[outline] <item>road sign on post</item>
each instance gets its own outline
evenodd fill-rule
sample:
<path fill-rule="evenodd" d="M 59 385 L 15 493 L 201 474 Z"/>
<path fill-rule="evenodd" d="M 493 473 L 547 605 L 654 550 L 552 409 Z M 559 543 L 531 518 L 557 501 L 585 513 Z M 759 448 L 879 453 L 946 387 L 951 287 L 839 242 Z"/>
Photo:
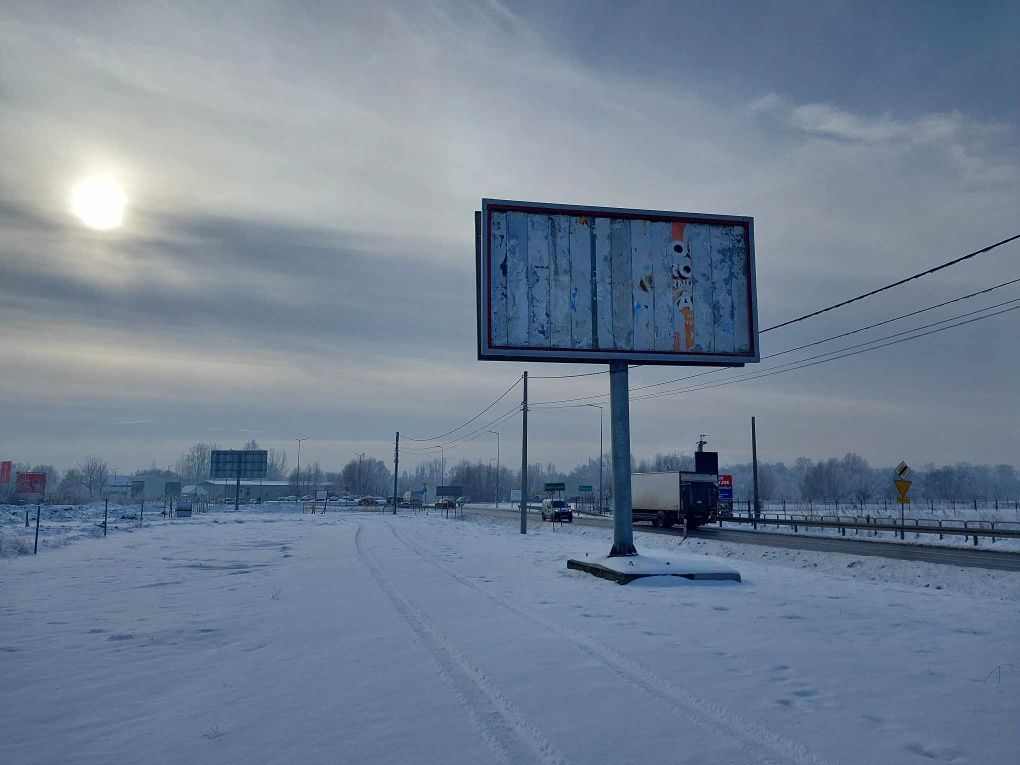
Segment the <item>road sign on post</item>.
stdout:
<path fill-rule="evenodd" d="M 759 361 L 754 258 L 753 218 L 743 217 L 482 199 L 482 210 L 475 215 L 478 358 L 483 360 L 609 363 L 613 453 L 614 555 L 634 555 L 630 485 L 630 443 L 628 364 L 739 366 Z"/>
<path fill-rule="evenodd" d="M 579 493 L 593 493 L 593 485 L 579 485 L 578 489 Z"/>
<path fill-rule="evenodd" d="M 901 540 L 905 539 L 905 533 L 904 528 L 905 524 L 904 511 L 905 505 L 910 503 L 908 492 L 911 485 L 912 481 L 906 479 L 906 475 L 908 475 L 910 470 L 905 462 L 901 462 L 894 471 L 898 477 L 893 482 L 898 492 L 897 501 L 900 505 L 901 513 L 900 536 Z"/>
<path fill-rule="evenodd" d="M 545 492 L 561 492 L 565 491 L 565 482 L 546 482 L 544 485 Z"/>

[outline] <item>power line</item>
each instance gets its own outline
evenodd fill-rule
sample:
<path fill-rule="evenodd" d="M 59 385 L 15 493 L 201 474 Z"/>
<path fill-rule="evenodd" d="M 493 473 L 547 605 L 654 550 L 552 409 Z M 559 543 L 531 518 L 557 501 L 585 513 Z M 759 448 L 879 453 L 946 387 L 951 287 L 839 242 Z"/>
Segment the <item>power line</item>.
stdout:
<path fill-rule="evenodd" d="M 911 336 L 902 338 L 878 345 L 867 347 L 844 354 L 805 363 L 801 360 L 755 374 L 703 385 L 671 391 L 663 391 L 634 397 L 630 400 L 640 400 L 703 390 L 774 375 L 814 366 L 876 350 L 944 331 L 1020 309 L 1019 305 L 992 313 L 987 314 Z M 831 354 L 821 354 L 821 356 L 831 356 Z M 831 353 L 840 353 L 840 351 L 835 351 Z"/>
<path fill-rule="evenodd" d="M 608 374 L 611 370 L 599 370 L 591 372 L 571 374 L 542 376 L 530 375 L 528 379 L 537 380 L 544 380 L 563 379 L 584 377 Z M 632 369 L 640 367 L 645 365 L 639 364 L 632 364 L 627 368 Z"/>
<path fill-rule="evenodd" d="M 876 323 L 804 345 L 782 351 L 762 357 L 764 359 L 772 358 L 781 355 L 852 335 L 906 318 L 939 308 L 967 299 L 990 292 L 1005 286 L 1020 283 L 1020 278 L 996 284 L 991 287 L 936 304 Z M 997 306 L 989 306 L 992 308 Z"/>
<path fill-rule="evenodd" d="M 991 292 L 1006 286 L 1020 283 L 1020 279 L 1012 279 L 980 290 L 875 323 L 846 332 L 831 336 L 799 346 L 763 356 L 762 360 L 773 358 L 795 351 L 801 350 L 855 334 L 958 302 Z M 715 368 L 689 375 L 631 388 L 632 392 L 666 385 L 727 371 L 729 368 Z M 550 405 L 563 404 L 605 398 L 609 394 L 596 394 L 535 403 L 530 406 L 539 407 Z M 914 328 L 911 332 L 941 323 L 968 316 L 981 311 L 989 310 L 1007 304 L 1003 303 L 984 308 L 974 312 L 959 315 L 930 325 Z M 892 335 L 885 338 L 879 338 L 868 342 L 879 342 L 899 335 Z"/>
<path fill-rule="evenodd" d="M 424 448 L 410 448 L 403 450 L 407 452 L 422 453 L 427 453 L 438 447 L 449 448 L 460 444 L 472 439 L 472 437 L 479 435 L 488 428 L 501 424 L 519 412 L 521 408 L 519 403 L 502 415 L 471 432 L 463 435 L 441 444 L 437 444 Z"/>
<path fill-rule="evenodd" d="M 1020 239 L 1020 233 L 993 244 L 916 274 L 849 299 L 790 320 L 760 330 L 759 334 L 790 325 L 836 309 L 904 284 L 908 282 L 937 272 L 974 257 L 988 252 L 1015 240 Z"/>
<path fill-rule="evenodd" d="M 469 425 L 488 412 L 501 400 L 506 396 L 520 383 L 523 378 L 518 378 L 507 390 L 480 412 L 459 426 L 451 430 L 433 437 L 425 438 L 417 438 L 405 436 L 405 440 L 419 442 L 426 442 L 439 440 L 456 432 Z"/>

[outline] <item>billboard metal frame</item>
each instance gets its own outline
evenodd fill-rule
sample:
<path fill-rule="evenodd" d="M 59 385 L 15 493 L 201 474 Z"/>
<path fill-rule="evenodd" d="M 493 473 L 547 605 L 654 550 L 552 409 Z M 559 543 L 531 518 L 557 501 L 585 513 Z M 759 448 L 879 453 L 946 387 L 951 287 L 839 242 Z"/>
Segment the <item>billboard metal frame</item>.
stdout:
<path fill-rule="evenodd" d="M 267 470 L 268 450 L 212 450 L 210 458 L 210 479 L 230 479 L 253 480 L 265 478 Z"/>
<path fill-rule="evenodd" d="M 527 361 L 574 363 L 607 363 L 623 361 L 652 365 L 737 367 L 759 361 L 757 300 L 753 217 L 578 205 L 569 205 L 484 198 L 482 202 L 482 211 L 475 213 L 478 360 Z M 746 352 L 694 352 L 598 349 L 515 347 L 492 346 L 491 339 L 490 297 L 491 293 L 490 234 L 491 213 L 504 211 L 554 215 L 565 215 L 711 224 L 726 224 L 745 227 L 747 233 L 748 255 L 748 290 L 747 303 L 750 349 Z"/>

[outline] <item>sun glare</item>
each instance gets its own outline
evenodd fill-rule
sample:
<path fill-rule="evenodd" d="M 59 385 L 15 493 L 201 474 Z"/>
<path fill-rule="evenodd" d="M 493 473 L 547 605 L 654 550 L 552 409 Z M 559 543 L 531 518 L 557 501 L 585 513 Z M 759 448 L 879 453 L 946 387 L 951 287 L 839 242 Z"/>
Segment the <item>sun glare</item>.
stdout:
<path fill-rule="evenodd" d="M 120 186 L 112 180 L 102 177 L 89 177 L 78 183 L 74 188 L 72 194 L 72 211 L 86 226 L 99 230 L 109 230 L 121 225 L 126 204 L 125 196 Z"/>

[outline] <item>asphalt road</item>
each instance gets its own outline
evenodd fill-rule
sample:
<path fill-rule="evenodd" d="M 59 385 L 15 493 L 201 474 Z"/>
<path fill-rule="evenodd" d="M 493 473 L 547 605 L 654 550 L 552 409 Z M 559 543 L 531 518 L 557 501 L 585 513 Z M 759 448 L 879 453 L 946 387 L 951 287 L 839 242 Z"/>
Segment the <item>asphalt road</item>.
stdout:
<path fill-rule="evenodd" d="M 705 527 L 688 534 L 692 537 L 745 544 L 753 544 L 776 548 L 806 550 L 929 562 L 957 566 L 1020 572 L 1020 553 L 887 542 L 869 541 L 804 535 L 780 534 L 747 530 Z M 518 514 L 517 510 L 476 509 L 468 508 L 466 512 L 497 517 L 507 517 Z M 611 528 L 612 518 L 575 517 L 574 523 Z M 679 529 L 659 529 L 643 524 L 634 528 L 644 532 L 680 536 L 683 532 Z M 529 522 L 543 523 L 537 511 L 529 514 Z"/>

